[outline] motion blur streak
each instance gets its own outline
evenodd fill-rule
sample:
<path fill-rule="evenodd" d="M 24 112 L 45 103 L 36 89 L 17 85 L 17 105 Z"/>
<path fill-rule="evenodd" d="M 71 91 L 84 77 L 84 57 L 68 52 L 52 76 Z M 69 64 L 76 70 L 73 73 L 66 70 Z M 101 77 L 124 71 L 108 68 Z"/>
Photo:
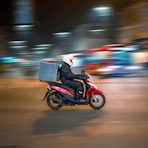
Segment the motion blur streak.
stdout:
<path fill-rule="evenodd" d="M 74 1 L 64 0 L 60 1 L 50 0 L 14 0 L 0 0 L 0 148 L 22 148 L 60 148 L 78 148 L 82 147 L 89 148 L 148 148 L 148 142 L 148 80 L 148 2 L 145 0 L 102 0 L 98 1 L 94 0 L 88 1 L 84 0 Z M 38 80 L 38 70 L 41 62 L 58 63 L 60 64 L 63 54 L 75 54 L 74 64 L 72 68 L 72 72 L 79 73 L 84 69 L 90 78 L 106 96 L 106 104 L 104 108 L 98 111 L 92 109 L 88 106 L 64 106 L 60 111 L 51 111 L 42 99 L 46 89 L 46 84 Z"/>

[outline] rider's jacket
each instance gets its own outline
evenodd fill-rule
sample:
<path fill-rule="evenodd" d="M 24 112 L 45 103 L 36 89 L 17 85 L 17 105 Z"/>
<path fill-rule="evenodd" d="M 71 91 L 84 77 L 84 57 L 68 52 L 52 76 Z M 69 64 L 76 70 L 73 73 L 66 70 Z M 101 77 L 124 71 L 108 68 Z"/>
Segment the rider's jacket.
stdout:
<path fill-rule="evenodd" d="M 74 81 L 72 80 L 77 78 L 77 75 L 73 73 L 72 72 L 69 64 L 68 64 L 64 62 L 63 62 L 60 68 L 60 78 L 63 84 L 66 80 L 71 80 Z"/>

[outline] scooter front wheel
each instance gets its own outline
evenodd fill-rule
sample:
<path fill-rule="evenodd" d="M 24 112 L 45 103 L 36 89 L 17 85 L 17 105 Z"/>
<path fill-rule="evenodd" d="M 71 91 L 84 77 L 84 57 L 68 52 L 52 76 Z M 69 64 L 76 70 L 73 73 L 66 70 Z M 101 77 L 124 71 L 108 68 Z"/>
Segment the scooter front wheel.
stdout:
<path fill-rule="evenodd" d="M 53 110 L 57 110 L 61 108 L 62 106 L 60 103 L 60 99 L 58 94 L 54 91 L 52 92 L 49 94 L 48 94 L 47 98 L 46 102 L 47 100 L 47 105 Z"/>
<path fill-rule="evenodd" d="M 92 94 L 89 100 L 89 104 L 92 108 L 96 109 L 100 109 L 105 105 L 106 101 L 106 99 L 104 95 L 102 94 Z"/>

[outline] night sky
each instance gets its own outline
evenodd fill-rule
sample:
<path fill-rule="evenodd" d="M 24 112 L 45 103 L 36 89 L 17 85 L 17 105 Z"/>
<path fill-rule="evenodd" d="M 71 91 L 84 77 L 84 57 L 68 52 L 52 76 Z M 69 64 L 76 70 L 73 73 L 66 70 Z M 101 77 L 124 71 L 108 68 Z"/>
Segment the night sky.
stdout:
<path fill-rule="evenodd" d="M 116 10 L 120 9 L 125 6 L 135 2 L 139 0 L 33 0 L 33 8 L 34 21 L 36 26 L 39 30 L 51 32 L 66 31 L 73 29 L 74 27 L 75 26 L 81 23 L 85 23 L 87 19 L 87 14 L 91 9 L 92 8 L 102 4 L 113 5 Z M 14 0 L 0 0 L 0 25 L 12 25 L 13 21 L 13 4 Z"/>
<path fill-rule="evenodd" d="M 85 21 L 85 17 L 87 14 L 89 10 L 95 2 L 95 0 L 88 1 L 84 0 L 74 0 L 76 1 L 64 0 L 60 1 L 56 0 L 43 0 L 42 4 L 41 2 L 40 4 L 40 0 L 36 0 L 35 3 L 36 6 L 35 11 L 36 12 L 35 15 L 36 22 L 38 26 L 45 30 L 59 31 L 65 31 L 73 29 L 73 27 L 81 23 L 84 23 Z"/>
<path fill-rule="evenodd" d="M 0 25 L 3 26 L 11 25 L 12 21 L 12 13 L 11 15 L 12 9 L 12 1 L 14 0 L 0 0 Z"/>
<path fill-rule="evenodd" d="M 139 2 L 139 0 L 34 0 L 35 8 L 35 17 L 37 25 L 42 26 L 40 27 L 48 30 L 57 30 L 61 31 L 63 30 L 70 29 L 70 30 L 75 26 L 81 23 L 84 23 L 88 21 L 88 16 L 92 8 L 100 6 L 112 6 L 115 12 L 119 11 L 128 6 L 137 2 Z"/>
<path fill-rule="evenodd" d="M 33 9 L 34 21 L 37 27 L 44 30 L 48 29 L 49 30 L 59 30 L 59 28 L 63 29 L 64 30 L 72 28 L 79 23 L 84 22 L 82 21 L 85 21 L 80 19 L 84 19 L 86 13 L 94 3 L 96 0 L 87 1 L 85 0 L 74 0 L 76 1 L 65 0 L 59 1 L 61 0 L 34 0 L 33 3 Z M 14 0 L 0 0 L 0 25 L 3 26 L 12 25 L 13 23 L 13 4 Z"/>

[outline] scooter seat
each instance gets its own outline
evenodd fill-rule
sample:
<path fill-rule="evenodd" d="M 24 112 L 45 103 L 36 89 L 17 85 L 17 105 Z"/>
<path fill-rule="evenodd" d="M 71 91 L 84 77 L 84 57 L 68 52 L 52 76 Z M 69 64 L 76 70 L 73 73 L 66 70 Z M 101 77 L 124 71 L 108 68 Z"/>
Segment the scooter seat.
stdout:
<path fill-rule="evenodd" d="M 62 87 L 68 90 L 73 92 L 74 90 L 73 89 L 68 87 L 65 85 L 61 84 Z"/>

